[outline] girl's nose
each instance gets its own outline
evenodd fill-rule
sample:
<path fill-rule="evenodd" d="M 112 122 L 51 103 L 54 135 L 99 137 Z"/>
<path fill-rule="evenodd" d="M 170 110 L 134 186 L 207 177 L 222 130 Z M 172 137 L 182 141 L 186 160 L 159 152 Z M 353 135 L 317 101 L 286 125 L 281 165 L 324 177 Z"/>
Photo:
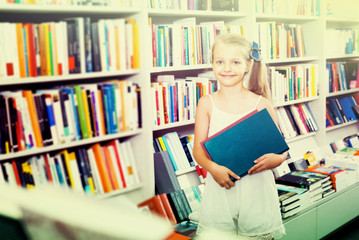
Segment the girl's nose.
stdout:
<path fill-rule="evenodd" d="M 230 71 L 231 70 L 230 65 L 231 64 L 225 63 L 224 66 L 224 70 L 226 71 Z"/>

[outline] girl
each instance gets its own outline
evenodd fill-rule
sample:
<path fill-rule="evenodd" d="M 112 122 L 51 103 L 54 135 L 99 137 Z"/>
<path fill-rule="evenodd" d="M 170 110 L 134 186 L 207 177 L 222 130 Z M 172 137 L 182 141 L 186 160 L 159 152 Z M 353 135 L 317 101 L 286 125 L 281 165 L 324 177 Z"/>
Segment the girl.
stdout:
<path fill-rule="evenodd" d="M 217 36 L 212 48 L 212 61 L 213 71 L 220 85 L 220 90 L 200 99 L 197 107 L 195 121 L 194 146 L 193 152 L 197 163 L 208 171 L 199 217 L 198 234 L 206 229 L 217 228 L 223 231 L 233 232 L 243 239 L 271 239 L 281 237 L 285 232 L 280 213 L 278 196 L 273 174 L 271 170 L 279 165 L 286 159 L 287 153 L 279 154 L 266 154 L 255 160 L 255 165 L 248 171 L 248 175 L 240 178 L 228 168 L 216 164 L 207 157 L 200 144 L 204 140 L 232 123 L 256 108 L 259 111 L 266 108 L 277 125 L 275 113 L 269 99 L 269 89 L 266 76 L 266 67 L 261 61 L 258 47 L 253 48 L 249 42 L 241 36 L 236 34 L 224 34 Z M 244 77 L 251 71 L 247 89 L 244 85 Z M 237 181 L 231 181 L 230 176 L 234 177 Z"/>

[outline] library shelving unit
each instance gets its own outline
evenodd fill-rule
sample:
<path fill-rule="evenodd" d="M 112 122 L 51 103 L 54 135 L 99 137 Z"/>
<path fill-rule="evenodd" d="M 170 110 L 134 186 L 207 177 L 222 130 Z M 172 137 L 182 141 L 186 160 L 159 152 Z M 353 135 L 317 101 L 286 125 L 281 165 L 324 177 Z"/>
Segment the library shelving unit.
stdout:
<path fill-rule="evenodd" d="M 351 18 L 327 18 L 326 1 L 303 1 L 308 8 L 301 12 L 302 8 L 295 11 L 290 9 L 280 9 L 280 5 L 291 4 L 291 1 L 272 1 L 270 6 L 261 6 L 267 1 L 238 1 L 239 12 L 223 12 L 223 14 L 214 11 L 192 10 L 157 9 L 148 8 L 148 15 L 154 24 L 169 24 L 184 17 L 196 17 L 196 25 L 203 21 L 223 21 L 227 23 L 242 24 L 245 28 L 245 36 L 250 40 L 258 40 L 258 34 L 257 23 L 273 22 L 281 24 L 298 24 L 302 26 L 306 53 L 303 57 L 263 59 L 269 67 L 284 66 L 303 64 L 315 64 L 317 68 L 318 85 L 316 95 L 283 103 L 274 103 L 275 108 L 301 103 L 307 103 L 319 127 L 318 131 L 313 132 L 288 139 L 287 142 L 290 147 L 290 153 L 292 157 L 299 156 L 309 150 L 319 149 L 326 153 L 328 144 L 344 137 L 358 132 L 358 122 L 352 122 L 331 128 L 331 130 L 326 129 L 326 98 L 333 95 L 328 94 L 328 79 L 326 73 L 326 61 L 334 59 L 358 59 L 357 54 L 329 56 L 326 55 L 325 42 L 329 39 L 325 39 L 327 29 L 339 26 L 358 28 L 358 21 Z M 306 217 L 320 220 L 328 216 L 323 213 L 325 207 L 334 204 L 345 204 L 347 194 L 357 195 L 359 187 L 355 186 L 345 192 L 319 202 L 304 212 L 292 217 L 285 221 L 285 225 L 288 226 L 288 239 L 299 234 L 297 225 Z M 151 82 L 160 74 L 172 74 L 179 78 L 181 78 L 209 70 L 210 66 L 194 65 L 190 66 L 154 68 L 150 71 Z M 314 219 L 307 223 L 312 226 L 310 235 L 307 239 L 319 239 L 359 214 L 356 208 L 353 214 L 345 216 L 346 212 L 342 212 L 342 218 L 335 223 L 327 227 L 323 227 L 324 222 L 313 223 Z M 176 131 L 181 134 L 193 133 L 193 121 L 153 127 L 153 137 L 157 137 L 171 131 Z M 343 92 L 334 94 L 345 94 L 358 92 L 358 88 Z M 179 174 L 189 174 L 191 170 Z"/>
<path fill-rule="evenodd" d="M 345 1 L 342 6 L 348 6 L 339 8 L 337 12 L 334 12 L 326 17 L 326 32 L 335 29 L 340 29 L 358 31 L 359 27 L 359 19 L 356 13 L 355 13 L 349 8 L 354 6 L 352 4 L 350 1 Z M 347 54 L 343 48 L 338 48 L 336 51 L 330 50 L 331 46 L 331 40 L 327 38 L 325 40 L 326 51 L 324 57 L 326 62 L 342 62 L 359 61 L 359 53 L 357 48 L 353 49 L 353 51 Z M 327 128 L 325 133 L 326 139 L 327 144 L 337 139 L 342 138 L 351 134 L 358 132 L 358 120 L 352 121 Z M 358 88 L 351 89 L 334 92 L 329 93 L 329 85 L 322 91 L 326 98 L 339 97 L 347 95 L 356 94 L 359 92 Z M 330 82 L 325 82 L 328 84 Z"/>
<path fill-rule="evenodd" d="M 0 155 L 0 161 L 6 161 L 19 159 L 23 157 L 28 157 L 45 153 L 57 152 L 66 149 L 72 149 L 83 146 L 89 146 L 96 143 L 102 143 L 113 140 L 130 140 L 135 157 L 137 169 L 140 177 L 140 183 L 98 196 L 106 200 L 112 201 L 123 196 L 127 196 L 135 202 L 139 202 L 153 194 L 151 190 L 153 186 L 153 164 L 151 161 L 152 157 L 150 144 L 145 144 L 151 142 L 151 134 L 144 129 L 149 129 L 145 118 L 143 122 L 142 128 L 97 137 L 89 138 L 63 144 L 59 144 Z M 5 3 L 5 1 L 1 1 L 0 6 L 0 21 L 14 23 L 18 22 L 23 23 L 38 23 L 59 21 L 66 18 L 83 17 L 89 17 L 93 22 L 102 19 L 133 18 L 139 25 L 140 52 L 145 52 L 144 33 L 146 29 L 143 23 L 147 21 L 147 17 L 142 9 L 134 6 L 140 6 L 133 1 L 132 4 L 124 6 L 90 6 L 68 5 L 16 4 Z M 48 89 L 53 87 L 71 84 L 100 83 L 105 81 L 114 79 L 123 80 L 138 84 L 141 90 L 140 99 L 145 99 L 149 96 L 146 92 L 147 84 L 144 80 L 146 78 L 145 61 L 145 54 L 141 53 L 139 61 L 140 65 L 140 69 L 128 68 L 121 70 L 81 73 L 56 76 L 43 76 L 23 78 L 7 77 L 0 77 L 0 81 L 1 91 L 12 90 L 27 90 Z M 143 108 L 142 107 L 141 111 L 145 117 L 147 109 Z M 4 48 L 9 46 L 1 46 Z"/>

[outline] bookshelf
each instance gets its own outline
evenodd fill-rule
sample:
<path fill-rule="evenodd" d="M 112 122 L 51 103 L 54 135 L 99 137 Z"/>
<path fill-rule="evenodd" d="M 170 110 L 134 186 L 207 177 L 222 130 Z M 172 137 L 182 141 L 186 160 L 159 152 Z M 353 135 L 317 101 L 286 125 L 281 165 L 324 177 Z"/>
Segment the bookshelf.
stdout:
<path fill-rule="evenodd" d="M 197 24 L 204 22 L 222 21 L 227 24 L 244 26 L 244 34 L 250 40 L 258 40 L 257 24 L 273 21 L 280 24 L 299 24 L 303 30 L 306 52 L 305 56 L 289 58 L 263 59 L 270 67 L 274 67 L 303 64 L 316 64 L 318 68 L 318 95 L 273 105 L 276 107 L 280 107 L 307 102 L 319 127 L 318 131 L 288 139 L 291 155 L 297 155 L 314 148 L 324 148 L 331 142 L 359 131 L 357 122 L 339 125 L 326 130 L 325 117 L 325 98 L 345 94 L 357 93 L 359 89 L 352 89 L 345 92 L 328 93 L 328 82 L 325 68 L 327 61 L 346 61 L 359 59 L 359 53 L 327 55 L 325 47 L 325 34 L 327 29 L 338 27 L 350 27 L 358 29 L 359 25 L 358 17 L 326 17 L 326 7 L 324 1 L 313 0 L 311 13 L 302 15 L 283 12 L 258 11 L 258 6 L 255 1 L 237 0 L 239 8 L 237 12 L 204 10 L 170 9 L 150 8 L 150 1 L 143 2 L 133 0 L 131 6 L 122 7 L 90 6 L 60 6 L 25 4 L 7 4 L 0 0 L 0 22 L 35 22 L 56 21 L 68 17 L 90 17 L 95 20 L 103 18 L 108 19 L 134 17 L 139 26 L 139 34 L 140 68 L 105 72 L 97 72 L 81 74 L 72 74 L 64 76 L 46 76 L 31 78 L 19 78 L 13 79 L 1 78 L 0 84 L 2 89 L 13 90 L 25 88 L 34 89 L 38 86 L 53 86 L 76 82 L 101 82 L 110 79 L 127 79 L 140 85 L 141 91 L 142 128 L 137 130 L 94 138 L 74 143 L 47 147 L 39 149 L 0 156 L 0 161 L 63 149 L 116 139 L 124 140 L 131 139 L 141 180 L 141 184 L 130 191 L 126 190 L 110 194 L 112 199 L 123 196 L 129 196 L 134 202 L 139 202 L 154 195 L 154 181 L 153 150 L 152 143 L 153 139 L 175 130 L 181 135 L 193 134 L 194 120 L 166 124 L 159 126 L 154 126 L 152 119 L 153 113 L 151 90 L 151 82 L 155 82 L 157 75 L 172 74 L 177 78 L 184 78 L 188 76 L 196 76 L 211 69 L 211 64 L 194 64 L 182 66 L 154 67 L 152 59 L 152 34 L 147 20 L 151 17 L 151 23 L 157 25 L 171 24 L 176 21 L 186 18 L 194 18 Z M 195 169 L 191 168 L 180 173 L 179 176 L 187 176 L 193 181 Z"/>
<path fill-rule="evenodd" d="M 140 181 L 125 188 L 121 188 L 104 194 L 97 195 L 99 198 L 111 201 L 122 196 L 126 196 L 135 201 L 140 201 L 152 195 L 153 178 L 151 161 L 145 161 L 151 158 L 151 150 L 150 146 L 142 143 L 151 141 L 151 134 L 144 129 L 149 129 L 144 120 L 141 128 L 135 127 L 125 131 L 86 138 L 80 140 L 24 150 L 0 155 L 0 161 L 3 163 L 14 160 L 20 160 L 47 153 L 56 153 L 63 150 L 74 150 L 78 148 L 86 148 L 98 143 L 103 144 L 115 140 L 131 142 L 132 147 Z M 89 17 L 93 23 L 101 19 L 118 19 L 133 18 L 139 25 L 140 42 L 139 47 L 141 52 L 145 52 L 146 44 L 143 40 L 145 29 L 143 22 L 147 22 L 147 16 L 141 8 L 136 7 L 135 1 L 127 1 L 124 3 L 115 2 L 113 6 L 86 6 L 74 5 L 70 6 L 62 5 L 20 4 L 8 4 L 4 1 L 0 1 L 0 22 L 21 23 L 34 23 L 38 24 L 48 22 L 59 22 L 66 18 L 83 17 Z M 43 76 L 39 75 L 34 77 L 9 77 L 5 75 L 0 76 L 1 93 L 5 91 L 28 90 L 34 91 L 41 89 L 49 89 L 55 87 L 60 87 L 70 85 L 93 84 L 100 84 L 114 79 L 126 81 L 131 84 L 134 83 L 140 87 L 140 99 L 147 99 L 145 78 L 146 74 L 145 54 L 139 54 L 139 60 L 140 68 L 128 67 L 120 69 L 122 70 L 112 69 L 109 71 L 84 72 L 71 74 Z M 146 115 L 146 108 L 140 109 L 144 116 Z M 9 45 L 1 45 L 2 50 Z"/>
<path fill-rule="evenodd" d="M 269 6 L 259 7 L 258 3 L 263 3 L 267 1 L 245 1 L 239 0 L 239 13 L 226 12 L 219 17 L 218 13 L 214 11 L 166 9 L 148 9 L 148 14 L 154 24 L 169 24 L 175 20 L 181 19 L 183 15 L 196 18 L 196 25 L 203 21 L 213 21 L 222 20 L 226 24 L 234 23 L 243 25 L 245 29 L 245 36 L 250 40 L 258 40 L 257 23 L 274 22 L 282 24 L 300 24 L 303 30 L 306 54 L 300 57 L 285 57 L 270 59 L 264 59 L 265 63 L 270 67 L 311 64 L 316 65 L 318 83 L 316 95 L 281 103 L 273 103 L 276 108 L 302 103 L 307 103 L 317 123 L 319 130 L 287 139 L 286 140 L 290 148 L 290 154 L 294 158 L 309 150 L 320 150 L 326 154 L 329 143 L 359 131 L 358 122 L 350 122 L 326 129 L 326 97 L 357 93 L 359 88 L 329 94 L 328 89 L 329 82 L 326 71 L 326 61 L 347 61 L 358 60 L 358 53 L 327 55 L 326 42 L 326 31 L 331 28 L 342 27 L 351 27 L 358 30 L 358 16 L 350 17 L 343 17 L 327 16 L 326 1 L 304 1 L 311 6 L 311 11 L 303 14 L 298 14 L 287 11 L 258 11 L 258 8 L 270 8 Z M 308 219 L 316 219 L 325 215 L 317 215 L 317 209 L 323 209 L 318 206 L 314 206 L 308 210 L 285 222 L 288 227 L 289 238 L 304 234 L 297 226 L 303 224 L 307 226 L 309 239 L 319 239 L 351 219 L 345 218 L 325 229 L 322 225 L 318 231 L 311 226 L 314 220 L 308 221 Z M 190 76 L 209 70 L 210 66 L 204 65 L 191 65 L 176 67 L 153 67 L 150 74 L 152 82 L 160 74 L 173 74 L 177 77 Z M 187 134 L 194 130 L 193 121 L 167 124 L 161 126 L 154 126 L 152 133 L 154 138 L 163 135 L 167 132 L 176 131 L 180 134 Z M 275 7 L 276 4 L 293 3 L 293 1 L 270 1 Z M 337 200 L 333 197 L 322 201 L 318 204 L 326 202 L 330 204 Z M 344 8 L 344 3 L 340 1 L 340 8 Z M 341 197 L 341 201 L 346 202 L 345 197 Z M 357 191 L 357 187 L 348 191 Z M 189 169 L 186 174 L 194 172 Z M 346 6 L 351 6 L 348 2 Z M 180 175 L 183 176 L 183 170 Z"/>

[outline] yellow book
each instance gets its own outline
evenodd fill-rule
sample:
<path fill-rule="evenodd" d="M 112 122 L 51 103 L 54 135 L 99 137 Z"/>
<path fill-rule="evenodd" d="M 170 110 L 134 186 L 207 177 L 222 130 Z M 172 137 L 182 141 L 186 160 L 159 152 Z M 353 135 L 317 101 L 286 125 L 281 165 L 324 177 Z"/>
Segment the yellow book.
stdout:
<path fill-rule="evenodd" d="M 65 166 L 67 170 L 69 180 L 71 188 L 74 189 L 75 189 L 75 185 L 74 178 L 71 168 L 71 164 L 70 163 L 71 159 L 73 159 L 73 155 L 72 154 L 70 158 L 70 155 L 67 150 L 64 150 L 59 153 L 61 155 L 63 155 L 65 162 Z"/>
<path fill-rule="evenodd" d="M 135 69 L 139 69 L 140 67 L 140 61 L 139 38 L 139 25 L 136 23 L 134 23 L 133 28 L 133 40 L 134 56 L 133 55 L 134 64 L 133 68 Z"/>
<path fill-rule="evenodd" d="M 21 164 L 23 173 L 24 175 L 28 175 L 27 178 L 33 177 L 33 174 L 31 166 L 29 163 L 29 162 L 26 161 Z M 27 189 L 31 189 L 35 187 L 34 183 L 28 182 L 26 182 L 26 187 Z"/>
<path fill-rule="evenodd" d="M 125 49 L 121 49 L 120 46 L 119 34 L 119 30 L 118 26 L 115 26 L 114 28 L 115 44 L 115 53 L 113 54 L 116 54 L 116 68 L 117 70 L 121 70 L 120 63 L 120 51 L 122 51 Z M 121 37 L 123 37 L 122 35 Z"/>
<path fill-rule="evenodd" d="M 85 116 L 86 124 L 88 133 L 88 137 L 91 138 L 93 137 L 92 130 L 91 122 L 90 117 L 91 117 L 89 113 L 89 108 L 88 104 L 86 91 L 82 90 L 81 91 L 82 98 L 83 104 L 83 105 Z"/>
<path fill-rule="evenodd" d="M 20 78 L 27 78 L 26 69 L 25 50 L 23 32 L 23 27 L 22 23 L 16 23 L 16 36 L 17 40 L 18 58 L 19 62 Z"/>
<path fill-rule="evenodd" d="M 119 83 L 120 88 L 121 108 L 122 123 L 122 127 L 123 131 L 127 131 L 128 130 L 127 126 L 126 115 L 126 108 L 128 108 L 128 105 L 126 104 L 127 94 L 127 80 L 121 80 Z"/>
<path fill-rule="evenodd" d="M 88 180 L 90 188 L 92 194 L 94 195 L 96 192 L 94 185 L 94 183 L 92 177 L 88 177 Z"/>
<path fill-rule="evenodd" d="M 310 81 L 311 87 L 311 96 L 315 96 L 317 95 L 316 92 L 317 92 L 316 85 L 316 81 L 319 79 L 316 79 L 316 67 L 313 65 L 311 68 L 311 83 Z"/>
<path fill-rule="evenodd" d="M 158 137 L 158 140 L 163 151 L 166 151 L 167 150 L 163 141 L 162 137 Z"/>

